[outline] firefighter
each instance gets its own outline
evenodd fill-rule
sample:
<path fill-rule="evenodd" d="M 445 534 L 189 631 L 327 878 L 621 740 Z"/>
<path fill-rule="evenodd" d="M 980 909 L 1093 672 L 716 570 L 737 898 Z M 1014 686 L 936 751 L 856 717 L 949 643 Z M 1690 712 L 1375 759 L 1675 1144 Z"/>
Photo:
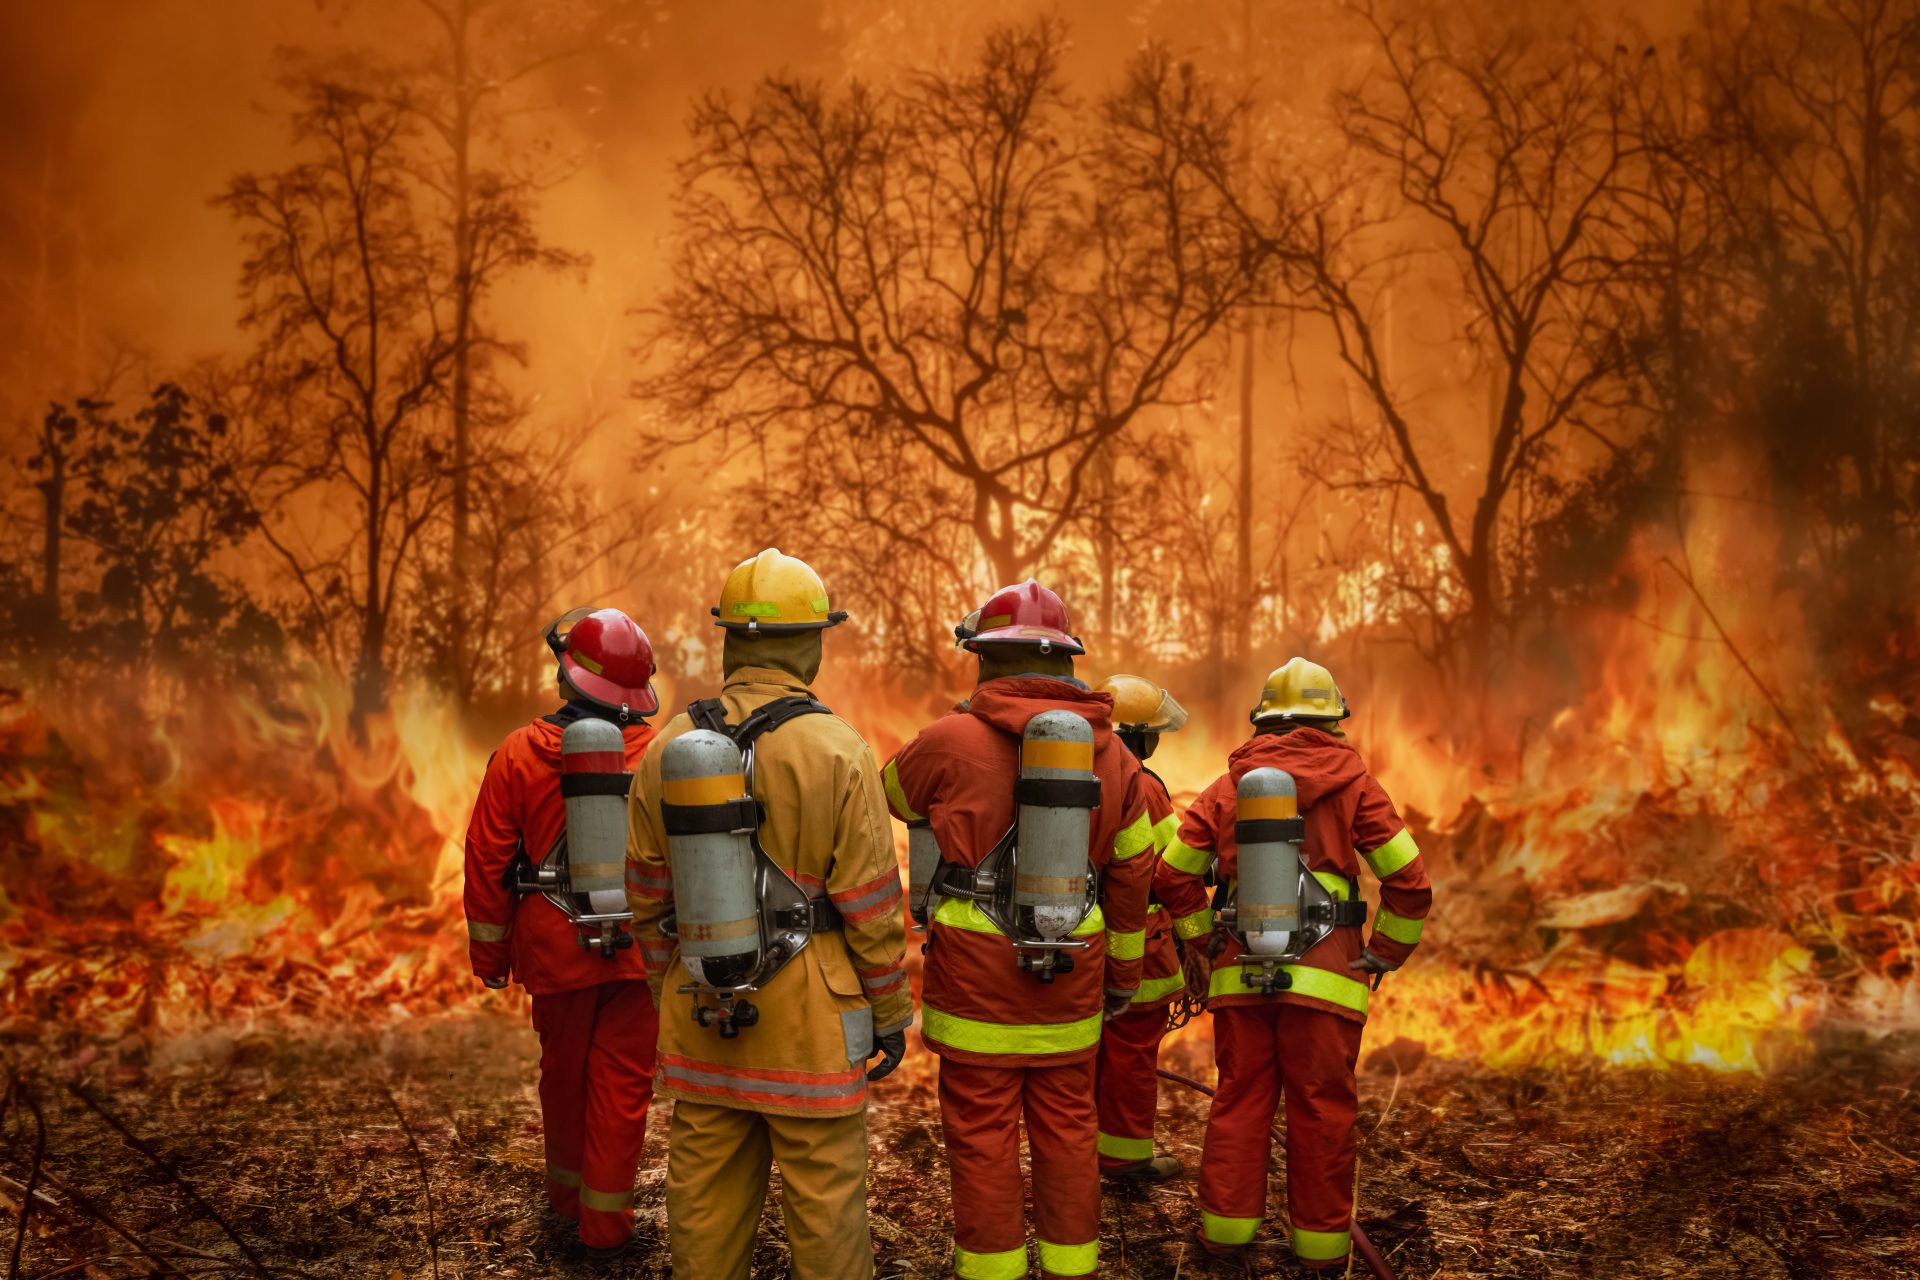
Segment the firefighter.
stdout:
<path fill-rule="evenodd" d="M 1235 1253 L 1249 1242 L 1265 1216 L 1271 1123 L 1284 1096 L 1289 1219 L 1294 1253 L 1308 1270 L 1335 1270 L 1347 1266 L 1355 1166 L 1356 1066 L 1371 986 L 1410 958 L 1431 904 L 1431 886 L 1414 837 L 1339 726 L 1351 711 L 1328 669 L 1297 656 L 1269 676 L 1251 716 L 1253 735 L 1230 755 L 1228 772 L 1207 787 L 1190 808 L 1163 860 L 1177 874 L 1195 883 L 1212 871 L 1230 896 L 1248 869 L 1240 864 L 1236 824 L 1256 815 L 1238 811 L 1237 790 L 1250 770 L 1283 770 L 1297 792 L 1298 823 L 1289 818 L 1297 798 L 1257 815 L 1287 817 L 1241 828 L 1250 841 L 1259 826 L 1277 830 L 1297 855 L 1301 940 L 1308 948 L 1291 963 L 1270 965 L 1272 991 L 1258 989 L 1264 974 L 1242 933 L 1216 932 L 1208 944 L 1217 957 L 1209 986 L 1219 1079 L 1206 1131 L 1199 1182 L 1201 1244 L 1212 1252 Z M 1380 881 L 1381 906 L 1367 935 L 1357 876 L 1362 859 Z"/>
<path fill-rule="evenodd" d="M 955 1275 L 972 1280 L 1028 1275 L 1019 1147 L 1023 1115 L 1032 1162 L 1032 1205 L 1041 1274 L 1072 1278 L 1096 1272 L 1099 1205 L 1097 1120 L 1092 1073 L 1103 1021 L 1129 1011 L 1139 988 L 1154 835 L 1149 786 L 1139 764 L 1112 732 L 1112 698 L 1075 679 L 1073 657 L 1084 652 L 1058 596 L 1032 580 L 994 593 L 962 642 L 978 658 L 978 681 L 964 713 L 947 715 L 924 729 L 882 770 L 889 802 L 901 821 L 930 824 L 942 861 L 933 883 L 922 1012 L 922 1038 L 940 1057 L 938 1091 L 952 1184 Z M 1006 894 L 1042 896 L 1057 890 L 1075 910 L 1046 915 Z"/>
<path fill-rule="evenodd" d="M 593 1258 L 615 1257 L 632 1242 L 634 1181 L 651 1097 L 658 1020 L 642 955 L 625 931 L 607 936 L 626 945 L 588 946 L 571 914 L 573 897 L 564 892 L 516 894 L 513 884 L 530 879 L 534 857 L 551 864 L 568 843 L 568 801 L 563 795 L 563 742 L 574 725 L 597 720 L 617 732 L 621 755 L 610 775 L 631 774 L 655 734 L 645 719 L 657 711 L 652 647 L 642 629 L 619 609 L 574 610 L 549 627 L 545 637 L 558 663 L 557 684 L 565 705 L 510 734 L 488 763 L 466 839 L 464 901 L 473 973 L 491 988 L 505 988 L 511 976 L 527 989 L 541 1048 L 539 1091 L 544 1131 L 547 1199 L 556 1212 L 578 1222 L 579 1237 Z M 618 899 L 619 827 L 615 823 L 609 864 Z"/>
<path fill-rule="evenodd" d="M 1156 1054 L 1167 1029 L 1167 1006 L 1186 986 L 1177 937 L 1188 940 L 1211 932 L 1212 922 L 1205 886 L 1164 866 L 1159 855 L 1173 838 L 1178 825 L 1165 783 L 1143 763 L 1155 753 L 1161 734 L 1179 731 L 1188 722 L 1186 710 L 1162 687 L 1137 675 L 1114 675 L 1098 688 L 1113 698 L 1114 730 L 1128 750 L 1142 762 L 1155 838 L 1152 855 L 1153 870 L 1141 983 L 1129 1010 L 1105 1024 L 1096 1061 L 1099 1160 L 1103 1175 L 1157 1181 L 1176 1176 L 1182 1167 L 1174 1157 L 1154 1154 L 1154 1131 L 1158 1091 Z"/>
<path fill-rule="evenodd" d="M 629 886 L 636 927 L 666 1016 L 659 1058 L 659 1093 L 673 1099 L 666 1192 L 673 1274 L 703 1280 L 746 1280 L 772 1161 L 779 1161 L 792 1274 L 798 1280 L 861 1280 L 875 1266 L 867 1215 L 867 1086 L 899 1065 L 913 1009 L 904 956 L 903 893 L 875 758 L 858 733 L 811 696 L 821 664 L 823 632 L 847 617 L 829 609 L 826 587 L 808 564 L 770 548 L 731 571 L 714 614 L 725 635 L 720 698 L 696 703 L 670 723 L 640 769 L 629 808 Z M 708 742 L 750 742 L 751 789 L 735 819 L 707 822 L 681 817 L 711 779 L 682 779 L 675 744 L 699 727 Z M 687 951 L 731 931 L 763 967 L 780 961 L 758 942 L 777 935 L 800 949 L 749 992 L 715 997 L 718 966 Z M 689 827 L 726 837 L 728 824 L 751 826 L 763 884 L 708 883 L 724 858 L 674 857 Z M 745 932 L 706 926 L 709 896 L 735 900 L 747 894 Z M 800 904 L 797 920 L 768 906 L 777 886 Z M 733 788 L 747 785 L 736 758 Z"/>

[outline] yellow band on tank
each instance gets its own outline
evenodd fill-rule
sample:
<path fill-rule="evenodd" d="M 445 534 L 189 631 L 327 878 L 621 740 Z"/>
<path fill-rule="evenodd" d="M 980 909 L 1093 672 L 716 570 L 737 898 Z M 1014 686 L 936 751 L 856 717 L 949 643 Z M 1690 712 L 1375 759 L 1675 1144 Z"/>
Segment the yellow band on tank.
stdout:
<path fill-rule="evenodd" d="M 1236 818 L 1242 821 L 1258 821 L 1290 818 L 1298 816 L 1297 796 L 1262 796 L 1241 798 L 1237 803 Z"/>
<path fill-rule="evenodd" d="M 743 774 L 731 774 L 663 780 L 663 798 L 665 803 L 681 806 L 697 806 L 725 804 L 747 794 Z"/>
<path fill-rule="evenodd" d="M 1094 751 L 1092 743 L 1052 739 L 1023 739 L 1021 759 L 1023 768 L 1038 768 L 1092 772 Z"/>

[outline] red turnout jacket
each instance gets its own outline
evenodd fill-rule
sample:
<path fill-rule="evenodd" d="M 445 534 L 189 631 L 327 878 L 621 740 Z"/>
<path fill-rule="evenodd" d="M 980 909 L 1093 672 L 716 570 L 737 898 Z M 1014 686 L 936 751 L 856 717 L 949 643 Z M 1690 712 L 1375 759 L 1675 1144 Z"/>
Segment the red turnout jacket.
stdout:
<path fill-rule="evenodd" d="M 1305 828 L 1302 861 L 1337 897 L 1346 897 L 1364 859 L 1380 881 L 1380 906 L 1364 944 L 1382 959 L 1401 964 L 1411 955 L 1431 906 L 1432 888 L 1416 843 L 1383 787 L 1369 774 L 1359 753 L 1346 739 L 1303 726 L 1283 734 L 1257 734 L 1232 752 L 1228 771 L 1207 787 L 1188 811 L 1163 861 L 1177 876 L 1194 884 L 1213 866 L 1221 883 L 1233 884 L 1237 875 L 1236 790 L 1240 777 L 1256 767 L 1278 767 L 1294 777 Z M 1273 999 L 1330 1010 L 1354 1021 L 1365 1020 L 1368 989 L 1365 973 L 1347 967 L 1362 954 L 1362 928 L 1338 928 L 1288 970 L 1294 985 L 1273 998 L 1247 991 L 1235 960 L 1241 948 L 1231 940 L 1214 965 L 1209 1004 L 1225 1006 L 1266 1003 Z"/>
<path fill-rule="evenodd" d="M 1090 946 L 1072 953 L 1074 968 L 1045 984 L 1017 968 L 1013 946 L 971 902 L 943 897 L 932 916 L 923 993 L 923 1034 L 934 1051 L 961 1062 L 987 1066 L 1043 1066 L 1091 1059 L 1098 1043 L 1104 990 L 1131 994 L 1140 987 L 1149 888 L 1153 865 L 1154 829 L 1146 774 L 1111 730 L 1112 697 L 1066 681 L 1042 677 L 1009 677 L 980 684 L 964 712 L 942 717 L 904 746 L 882 771 L 890 808 L 903 821 L 929 820 L 945 862 L 978 867 L 1013 824 L 1022 735 L 1030 718 L 1047 710 L 1068 710 L 1088 719 L 1094 733 L 1094 772 L 1101 785 L 1100 807 L 1093 812 L 1089 858 L 1101 874 L 1100 908 L 1083 924 L 1080 935 Z"/>
<path fill-rule="evenodd" d="M 534 996 L 563 993 L 611 981 L 647 977 L 639 947 L 618 950 L 611 959 L 578 944 L 577 931 L 562 911 L 540 895 L 517 896 L 503 885 L 504 875 L 516 852 L 523 849 L 533 863 L 541 863 L 565 828 L 565 805 L 560 789 L 563 726 L 544 718 L 514 731 L 491 758 L 473 811 L 466 840 L 464 902 L 472 970 L 480 978 L 513 977 Z M 656 732 L 649 724 L 635 723 L 623 727 L 626 770 L 635 770 Z"/>

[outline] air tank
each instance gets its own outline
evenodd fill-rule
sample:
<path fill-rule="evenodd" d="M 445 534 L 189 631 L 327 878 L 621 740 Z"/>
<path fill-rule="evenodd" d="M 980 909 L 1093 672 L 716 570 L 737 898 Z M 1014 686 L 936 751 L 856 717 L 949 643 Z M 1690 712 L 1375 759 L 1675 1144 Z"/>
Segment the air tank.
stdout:
<path fill-rule="evenodd" d="M 694 981 L 719 988 L 735 985 L 756 968 L 761 948 L 755 857 L 751 841 L 753 802 L 746 789 L 741 752 L 730 738 L 717 732 L 695 729 L 676 738 L 664 747 L 661 756 L 664 825 L 667 831 L 677 933 L 682 957 Z"/>
<path fill-rule="evenodd" d="M 1243 775 L 1236 790 L 1237 891 L 1235 928 L 1245 939 L 1248 950 L 1257 955 L 1282 955 L 1299 926 L 1302 824 L 1298 814 L 1296 782 L 1289 773 L 1277 768 L 1256 768 Z"/>
<path fill-rule="evenodd" d="M 594 917 L 597 924 L 612 925 L 610 917 L 631 919 L 625 892 L 625 869 L 627 834 L 627 797 L 632 775 L 626 770 L 623 733 L 617 726 L 601 719 L 577 719 L 562 733 L 561 787 L 565 808 L 569 886 L 583 915 Z M 591 940 L 583 927 L 583 945 Z"/>
<path fill-rule="evenodd" d="M 1098 805 L 1099 785 L 1093 770 L 1093 731 L 1087 720 L 1071 711 L 1051 710 L 1034 716 L 1024 729 L 1018 787 L 1018 834 L 1013 901 L 1017 916 L 1024 916 L 1036 935 L 1049 940 L 1067 937 L 1086 915 L 1092 811 Z"/>
<path fill-rule="evenodd" d="M 941 851 L 930 824 L 923 820 L 909 824 L 907 833 L 909 862 L 909 910 L 915 922 L 923 927 L 927 922 L 930 886 L 941 860 Z"/>

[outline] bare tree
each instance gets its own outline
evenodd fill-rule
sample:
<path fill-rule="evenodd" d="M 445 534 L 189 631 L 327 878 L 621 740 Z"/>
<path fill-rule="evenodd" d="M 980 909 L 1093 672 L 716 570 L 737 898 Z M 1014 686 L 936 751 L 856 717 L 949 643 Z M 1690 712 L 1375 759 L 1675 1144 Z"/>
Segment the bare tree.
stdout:
<path fill-rule="evenodd" d="M 355 709 L 362 714 L 384 706 L 393 669 L 391 645 L 401 633 L 394 623 L 431 523 L 447 507 L 453 471 L 445 413 L 454 349 L 458 291 L 453 258 L 421 212 L 416 116 L 404 94 L 310 78 L 296 85 L 293 138 L 307 158 L 278 174 L 238 176 L 217 200 L 240 224 L 249 254 L 242 275 L 245 323 L 260 336 L 246 388 L 245 417 L 280 443 L 253 490 L 263 538 L 290 570 L 304 631 L 353 678 Z M 542 253 L 522 205 L 505 199 L 475 211 L 474 252 L 489 266 L 531 262 Z"/>
<path fill-rule="evenodd" d="M 1061 83 L 1062 28 L 1052 22 L 994 32 L 972 64 L 957 72 L 923 71 L 884 88 L 856 82 L 840 93 L 791 79 L 768 79 L 745 105 L 710 95 L 692 113 L 693 152 L 681 166 L 673 286 L 647 316 L 650 371 L 636 390 L 663 410 L 666 442 L 744 439 L 765 459 L 758 481 L 769 504 L 834 507 L 863 577 L 896 566 L 929 584 L 947 612 L 979 589 L 983 569 L 1005 582 L 1045 559 L 1088 501 L 1098 457 L 1146 410 L 1195 396 L 1204 343 L 1259 287 L 1272 245 L 1231 208 L 1231 145 L 1238 107 L 1160 50 L 1143 54 L 1093 110 L 1080 110 Z"/>
<path fill-rule="evenodd" d="M 1885 570 L 1905 558 L 1920 527 L 1920 383 L 1912 372 L 1920 352 L 1920 215 L 1920 118 L 1920 4 L 1912 0 L 1815 0 L 1805 5 L 1757 5 L 1736 15 L 1715 12 L 1702 65 L 1710 86 L 1708 123 L 1693 154 L 1700 179 L 1715 199 L 1721 247 L 1743 307 L 1741 402 L 1767 439 L 1778 502 L 1824 567 L 1819 589 L 1844 581 L 1855 603 L 1901 608 L 1911 580 Z"/>
<path fill-rule="evenodd" d="M 1628 353 L 1616 329 L 1615 295 L 1637 250 L 1625 209 L 1641 180 L 1642 145 L 1633 133 L 1623 84 L 1639 71 L 1640 48 L 1597 52 L 1582 38 L 1503 32 L 1489 39 L 1450 28 L 1429 13 L 1397 21 L 1369 3 L 1355 8 L 1377 51 L 1378 70 L 1338 99 L 1338 124 L 1354 168 L 1338 180 L 1283 183 L 1291 200 L 1306 200 L 1320 211 L 1288 245 L 1295 301 L 1325 319 L 1335 348 L 1378 422 L 1378 449 L 1367 425 L 1325 479 L 1350 489 L 1403 490 L 1443 551 L 1423 582 L 1410 577 L 1401 603 L 1486 655 L 1508 599 L 1521 586 L 1531 528 L 1554 513 L 1568 480 L 1615 455 L 1632 427 L 1618 413 Z M 1414 270 L 1432 271 L 1459 300 L 1464 317 L 1453 373 L 1491 381 L 1487 433 L 1462 449 L 1457 474 L 1450 474 L 1450 452 L 1461 438 L 1457 419 L 1437 421 L 1417 379 L 1395 368 L 1390 357 L 1392 296 Z"/>

